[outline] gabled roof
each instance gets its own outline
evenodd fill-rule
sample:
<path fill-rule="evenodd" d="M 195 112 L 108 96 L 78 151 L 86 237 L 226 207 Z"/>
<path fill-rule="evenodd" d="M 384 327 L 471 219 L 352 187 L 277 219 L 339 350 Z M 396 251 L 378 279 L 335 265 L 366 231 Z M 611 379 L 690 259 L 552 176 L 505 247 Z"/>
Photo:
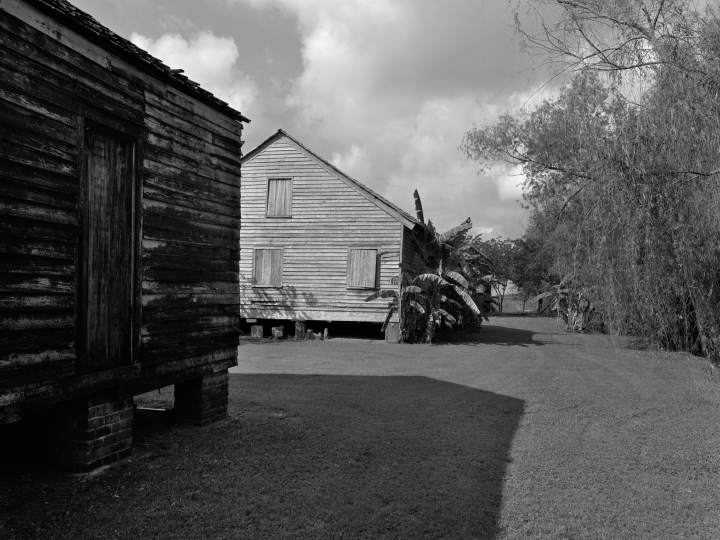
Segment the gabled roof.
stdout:
<path fill-rule="evenodd" d="M 284 138 L 294 147 L 319 166 L 338 178 L 388 214 L 407 227 L 411 229 L 416 225 L 422 224 L 421 222 L 366 186 L 342 172 L 336 167 L 308 149 L 294 138 L 281 129 L 278 131 L 242 157 L 241 162 L 243 164 L 252 159 L 273 143 Z"/>
<path fill-rule="evenodd" d="M 199 84 L 182 75 L 182 70 L 174 70 L 132 43 L 116 34 L 101 24 L 90 15 L 77 8 L 65 0 L 24 0 L 29 4 L 33 6 L 92 42 L 113 53 L 166 83 L 182 91 L 214 109 L 237 121 L 250 122 L 250 120 L 208 91 L 200 88 Z"/>

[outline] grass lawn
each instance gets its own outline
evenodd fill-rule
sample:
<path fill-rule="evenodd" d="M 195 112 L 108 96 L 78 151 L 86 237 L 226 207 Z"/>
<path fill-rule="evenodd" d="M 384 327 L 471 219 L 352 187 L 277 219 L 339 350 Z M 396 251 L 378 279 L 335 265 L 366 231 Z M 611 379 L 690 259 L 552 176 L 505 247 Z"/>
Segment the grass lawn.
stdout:
<path fill-rule="evenodd" d="M 604 336 L 571 335 L 559 330 L 547 319 L 504 317 L 479 334 L 459 336 L 437 346 L 407 346 L 346 339 L 305 343 L 275 341 L 249 342 L 240 347 L 240 364 L 231 375 L 231 403 L 227 420 L 205 428 L 167 423 L 159 413 L 137 412 L 133 457 L 95 473 L 74 475 L 49 470 L 26 458 L 31 453 L 42 455 L 42 446 L 20 455 L 7 446 L 19 429 L 0 431 L 5 452 L 0 473 L 0 538 L 460 538 L 720 538 L 720 394 L 717 383 L 709 381 L 701 360 L 673 354 L 635 350 Z M 141 396 L 139 404 L 153 407 L 173 403 L 170 390 Z"/>

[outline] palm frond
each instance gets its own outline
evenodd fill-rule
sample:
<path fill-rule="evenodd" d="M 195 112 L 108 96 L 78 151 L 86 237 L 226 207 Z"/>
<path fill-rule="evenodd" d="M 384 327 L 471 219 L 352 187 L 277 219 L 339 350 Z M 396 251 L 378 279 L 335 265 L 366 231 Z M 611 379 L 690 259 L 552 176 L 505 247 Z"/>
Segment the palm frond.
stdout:
<path fill-rule="evenodd" d="M 418 294 L 423 292 L 421 288 L 417 286 L 411 285 L 407 286 L 405 286 L 402 291 L 404 293 L 414 293 Z"/>
<path fill-rule="evenodd" d="M 427 274 L 422 274 L 416 277 L 414 281 L 417 282 L 432 282 L 441 285 L 449 285 L 449 283 L 441 277 L 436 274 L 426 273 Z"/>

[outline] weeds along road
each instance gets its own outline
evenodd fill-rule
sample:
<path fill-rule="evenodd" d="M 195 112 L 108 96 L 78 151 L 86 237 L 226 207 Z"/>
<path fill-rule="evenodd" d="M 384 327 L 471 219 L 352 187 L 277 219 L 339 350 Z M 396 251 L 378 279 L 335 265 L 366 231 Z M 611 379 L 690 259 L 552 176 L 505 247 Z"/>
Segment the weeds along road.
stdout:
<path fill-rule="evenodd" d="M 607 336 L 565 333 L 550 318 L 496 317 L 478 334 L 455 334 L 450 341 L 431 346 L 386 344 L 382 341 L 337 338 L 327 342 L 245 341 L 239 348 L 239 364 L 232 373 L 379 377 L 402 376 L 427 378 L 500 395 L 522 405 L 509 447 L 508 462 L 503 473 L 498 538 L 720 538 L 720 383 L 711 381 L 704 360 L 683 354 L 636 350 L 628 341 Z M 430 393 L 418 398 L 432 400 Z"/>

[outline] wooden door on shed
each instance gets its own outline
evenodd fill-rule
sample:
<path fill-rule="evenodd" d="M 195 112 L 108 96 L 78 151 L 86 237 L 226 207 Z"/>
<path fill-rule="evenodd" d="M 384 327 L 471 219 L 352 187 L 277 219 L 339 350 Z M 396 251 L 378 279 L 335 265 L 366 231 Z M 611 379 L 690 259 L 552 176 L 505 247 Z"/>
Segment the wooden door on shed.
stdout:
<path fill-rule="evenodd" d="M 84 168 L 84 202 L 82 210 L 83 224 L 80 269 L 78 324 L 80 349 L 78 373 L 95 372 L 132 363 L 133 340 L 135 223 L 134 208 L 135 176 L 135 141 L 92 127 L 85 129 Z"/>

